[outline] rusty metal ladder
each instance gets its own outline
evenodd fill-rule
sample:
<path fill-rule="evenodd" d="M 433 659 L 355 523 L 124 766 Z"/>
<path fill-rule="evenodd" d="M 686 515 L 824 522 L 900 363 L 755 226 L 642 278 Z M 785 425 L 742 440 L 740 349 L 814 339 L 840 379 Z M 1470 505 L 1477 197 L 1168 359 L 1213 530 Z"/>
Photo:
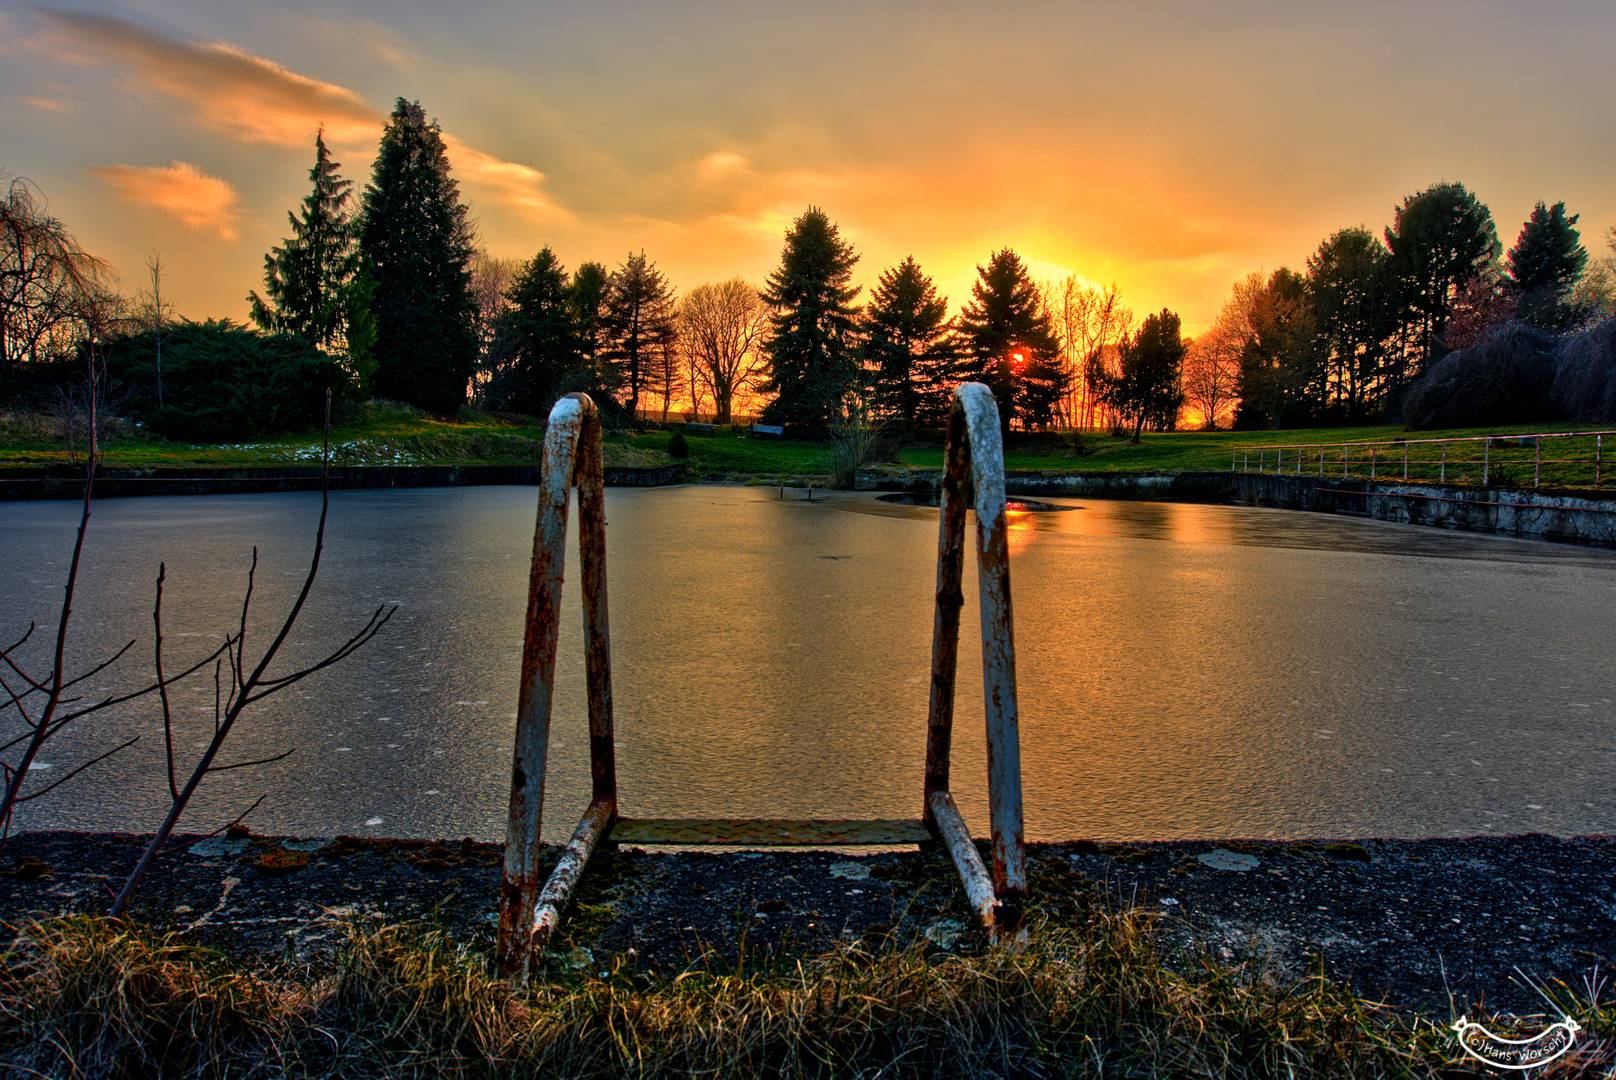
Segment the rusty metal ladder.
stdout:
<path fill-rule="evenodd" d="M 606 592 L 604 495 L 600 419 L 594 403 L 584 394 L 569 394 L 554 405 L 546 432 L 526 624 L 497 945 L 501 972 L 526 978 L 531 956 L 558 926 L 571 894 L 596 847 L 610 834 L 618 843 L 669 844 L 844 846 L 941 842 L 951 855 L 972 908 L 996 943 L 1023 936 L 1022 906 L 1026 893 L 1014 648 L 1010 597 L 1002 447 L 996 402 L 982 383 L 958 386 L 949 417 L 941 507 L 923 814 L 919 820 L 832 821 L 619 819 L 618 815 Z M 541 890 L 537 874 L 570 488 L 578 487 L 592 780 L 592 802 Z M 991 878 L 948 789 L 967 505 L 976 512 L 993 867 Z"/>

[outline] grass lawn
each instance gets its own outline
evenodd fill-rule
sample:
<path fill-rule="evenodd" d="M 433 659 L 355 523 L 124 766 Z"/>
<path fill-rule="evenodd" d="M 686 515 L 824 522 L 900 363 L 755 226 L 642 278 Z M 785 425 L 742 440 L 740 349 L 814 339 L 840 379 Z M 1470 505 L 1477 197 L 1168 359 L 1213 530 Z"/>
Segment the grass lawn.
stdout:
<path fill-rule="evenodd" d="M 1311 473 L 1322 450 L 1327 471 L 1339 468 L 1343 444 L 1593 429 L 1558 423 L 1415 433 L 1391 426 L 1256 432 L 1192 432 L 1146 433 L 1139 444 L 1102 433 L 1011 434 L 1005 460 L 1008 469 L 1081 473 L 1211 471 L 1229 469 L 1233 456 L 1250 448 L 1252 468 L 1258 463 L 1255 447 L 1266 446 L 1264 468 L 1273 468 L 1275 446 L 1284 447 L 1285 471 L 1293 470 L 1298 447 L 1304 447 L 1302 467 Z M 543 430 L 533 418 L 485 414 L 464 408 L 455 418 L 441 418 L 387 403 L 372 402 L 356 417 L 332 430 L 332 462 L 343 465 L 536 464 L 541 460 Z M 112 466 L 269 466 L 318 464 L 322 439 L 318 431 L 289 434 L 248 444 L 192 444 L 165 440 L 124 425 L 103 442 L 102 463 Z M 689 472 L 696 477 L 822 480 L 831 469 L 829 446 L 720 429 L 715 435 L 687 435 Z M 70 446 L 53 419 L 37 414 L 0 411 L 0 466 L 69 463 L 83 459 L 83 436 Z M 605 453 L 608 465 L 654 465 L 668 463 L 669 431 L 607 435 Z M 1493 469 L 1530 484 L 1536 445 L 1513 444 L 1489 449 Z M 944 449 L 939 441 L 903 440 L 885 464 L 941 468 Z M 1479 481 L 1482 450 L 1480 444 L 1448 447 L 1449 480 Z M 1595 452 L 1591 439 L 1545 442 L 1544 461 L 1569 454 L 1591 462 Z M 1414 444 L 1411 452 L 1416 463 L 1423 457 L 1436 469 L 1440 447 Z M 1377 458 L 1400 470 L 1401 447 L 1380 447 Z M 1367 451 L 1357 447 L 1348 452 L 1355 466 L 1367 459 Z"/>

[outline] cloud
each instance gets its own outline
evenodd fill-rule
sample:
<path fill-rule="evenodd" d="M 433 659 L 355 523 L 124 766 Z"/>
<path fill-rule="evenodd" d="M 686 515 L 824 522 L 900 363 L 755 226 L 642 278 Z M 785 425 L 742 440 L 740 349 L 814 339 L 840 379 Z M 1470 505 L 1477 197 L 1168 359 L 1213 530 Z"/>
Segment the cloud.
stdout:
<path fill-rule="evenodd" d="M 206 174 L 186 162 L 171 161 L 165 167 L 146 167 L 120 164 L 97 167 L 93 171 L 110 185 L 124 201 L 137 205 L 155 208 L 169 214 L 190 227 L 215 232 L 221 239 L 234 240 L 239 216 L 236 208 L 238 197 L 236 190 L 224 180 Z"/>
<path fill-rule="evenodd" d="M 74 13 L 42 12 L 56 30 L 57 38 L 47 46 L 59 60 L 79 62 L 85 52 L 126 66 L 138 88 L 157 92 L 187 106 L 198 124 L 242 142 L 306 148 L 322 123 L 328 144 L 374 148 L 388 116 L 350 89 L 304 76 L 227 43 L 178 43 L 114 17 Z M 542 190 L 545 174 L 534 168 L 483 153 L 446 134 L 443 138 L 457 177 L 471 193 L 530 221 L 571 220 L 571 215 L 556 206 Z"/>
<path fill-rule="evenodd" d="M 303 76 L 226 43 L 178 43 L 111 16 L 42 11 L 59 36 L 46 46 L 61 60 L 76 61 L 84 51 L 126 65 L 138 86 L 155 91 L 186 104 L 199 124 L 242 141 L 304 147 L 323 122 L 329 142 L 348 145 L 375 141 L 385 116 L 351 90 Z"/>
<path fill-rule="evenodd" d="M 39 97 L 27 97 L 20 99 L 22 103 L 44 111 L 63 113 L 68 113 L 76 111 L 71 105 L 51 99 Z"/>
<path fill-rule="evenodd" d="M 554 204 L 541 189 L 546 177 L 543 172 L 522 164 L 505 161 L 470 147 L 452 136 L 444 134 L 444 142 L 455 176 L 472 196 L 480 192 L 497 204 L 532 222 L 572 221 L 572 215 Z"/>

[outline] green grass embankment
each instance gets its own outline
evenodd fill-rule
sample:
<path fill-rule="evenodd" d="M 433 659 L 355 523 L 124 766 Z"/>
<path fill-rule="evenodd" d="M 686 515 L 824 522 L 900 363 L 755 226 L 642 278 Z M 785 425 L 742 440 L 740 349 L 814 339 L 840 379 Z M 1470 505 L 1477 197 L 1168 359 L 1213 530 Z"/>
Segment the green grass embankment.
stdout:
<path fill-rule="evenodd" d="M 1254 432 L 1190 432 L 1146 433 L 1138 444 L 1102 433 L 1011 434 L 1006 446 L 1007 469 L 1075 473 L 1222 471 L 1245 448 L 1283 446 L 1289 472 L 1299 447 L 1322 445 L 1328 471 L 1339 469 L 1342 444 L 1578 430 L 1577 426 L 1560 423 L 1413 433 L 1394 426 Z M 543 428 L 535 418 L 463 410 L 454 418 L 440 418 L 388 403 L 372 402 L 356 417 L 332 430 L 332 463 L 339 465 L 538 465 L 542 455 Z M 119 425 L 102 444 L 102 462 L 109 466 L 267 467 L 319 463 L 321 432 L 311 431 L 242 444 L 190 444 L 160 439 L 130 425 Z M 712 435 L 688 434 L 688 476 L 697 479 L 777 479 L 822 482 L 831 469 L 829 446 L 720 428 Z M 12 411 L 0 413 L 0 465 L 68 464 L 83 459 L 84 439 L 69 440 L 53 417 Z M 667 464 L 670 431 L 607 434 L 604 451 L 607 465 L 640 466 Z M 871 464 L 940 469 L 944 451 L 939 439 L 891 439 L 888 453 Z M 1490 451 L 1504 470 L 1505 484 L 1524 475 L 1529 485 L 1535 447 L 1513 444 Z M 1450 481 L 1479 482 L 1480 443 L 1449 449 Z M 1573 450 L 1554 440 L 1545 444 L 1545 459 L 1569 453 L 1587 459 L 1590 480 L 1594 450 L 1590 440 Z M 1401 450 L 1378 450 L 1385 468 L 1401 468 Z M 1416 462 L 1424 452 L 1435 469 L 1439 450 L 1414 448 Z M 1314 471 L 1318 450 L 1304 451 L 1304 470 Z M 1355 473 L 1363 455 L 1352 450 Z M 1466 454 L 1478 459 L 1471 469 Z"/>

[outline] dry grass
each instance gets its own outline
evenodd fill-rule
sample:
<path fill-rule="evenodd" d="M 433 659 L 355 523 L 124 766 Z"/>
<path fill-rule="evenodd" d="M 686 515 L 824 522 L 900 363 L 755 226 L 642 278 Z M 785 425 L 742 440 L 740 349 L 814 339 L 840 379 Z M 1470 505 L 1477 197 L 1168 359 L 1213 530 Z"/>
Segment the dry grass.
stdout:
<path fill-rule="evenodd" d="M 485 959 L 426 927 L 356 926 L 333 971 L 246 970 L 216 953 L 121 921 L 80 917 L 29 925 L 6 956 L 0 984 L 0 1070 L 10 1075 L 63 1077 L 212 1076 L 876 1077 L 982 1076 L 1430 1077 L 1463 1075 L 1445 1021 L 1406 1018 L 1313 976 L 1285 984 L 1260 968 L 1224 966 L 1204 959 L 1176 967 L 1161 961 L 1148 912 L 1097 913 L 1081 931 L 1045 928 L 1027 949 L 938 958 L 913 948 L 875 955 L 855 949 L 757 968 L 700 966 L 670 980 L 647 980 L 629 969 L 545 976 L 523 989 L 489 976 Z M 1546 1075 L 1574 1076 L 1615 1060 L 1616 1009 L 1594 989 L 1577 996 L 1561 987 L 1561 1003 L 1587 1029 L 1582 1050 Z"/>

